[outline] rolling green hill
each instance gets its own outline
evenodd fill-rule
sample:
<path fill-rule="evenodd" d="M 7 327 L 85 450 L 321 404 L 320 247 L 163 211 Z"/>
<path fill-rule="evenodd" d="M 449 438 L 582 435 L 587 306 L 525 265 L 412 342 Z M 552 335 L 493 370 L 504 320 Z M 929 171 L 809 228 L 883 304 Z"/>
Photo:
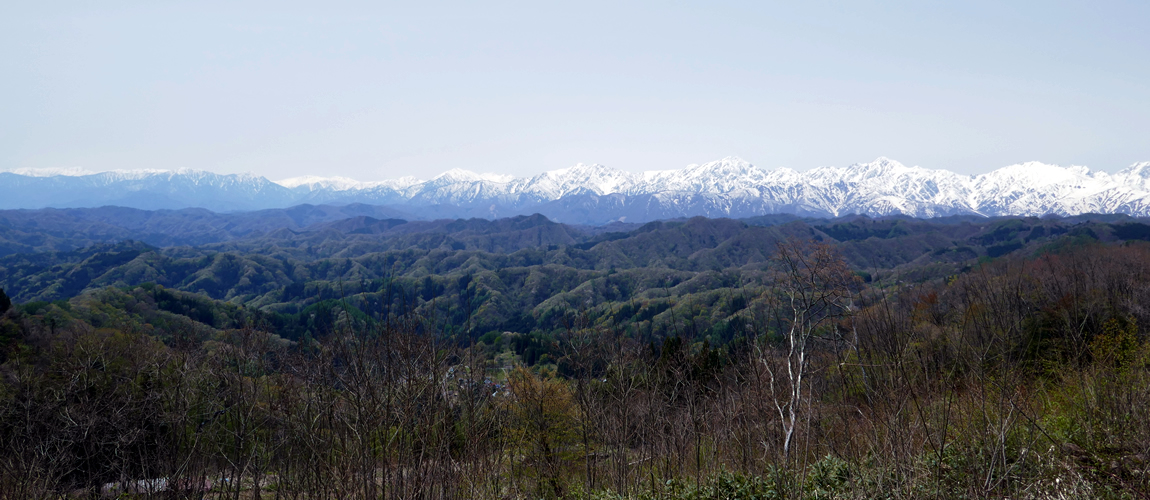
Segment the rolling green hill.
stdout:
<path fill-rule="evenodd" d="M 699 218 L 592 229 L 554 223 L 537 215 L 488 221 L 480 219 L 411 222 L 359 216 L 195 246 L 159 247 L 131 241 L 93 245 L 76 250 L 15 254 L 0 258 L 0 284 L 16 302 L 67 300 L 93 290 L 154 285 L 294 319 L 278 319 L 286 338 L 323 334 L 298 316 L 319 305 L 336 301 L 368 318 L 405 311 L 426 315 L 473 338 L 494 332 L 548 335 L 563 329 L 563 316 L 577 310 L 598 324 L 626 325 L 657 338 L 681 333 L 722 344 L 735 336 L 739 319 L 767 283 L 766 267 L 779 241 L 809 239 L 831 243 L 861 277 L 877 286 L 928 281 L 958 274 L 981 262 L 1014 254 L 1028 255 L 1068 245 L 1150 238 L 1150 226 L 1120 218 L 1109 223 L 1090 219 L 1000 219 L 954 218 L 939 220 L 848 218 L 825 220 L 776 217 L 740 220 Z"/>

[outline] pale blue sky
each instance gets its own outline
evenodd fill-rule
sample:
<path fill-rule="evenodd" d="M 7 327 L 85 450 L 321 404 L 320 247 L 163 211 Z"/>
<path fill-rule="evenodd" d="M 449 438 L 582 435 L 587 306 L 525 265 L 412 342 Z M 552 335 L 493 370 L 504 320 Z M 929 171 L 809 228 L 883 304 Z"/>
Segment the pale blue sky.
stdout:
<path fill-rule="evenodd" d="M 450 168 L 527 175 L 584 161 L 630 170 L 666 169 L 737 155 L 765 168 L 839 166 L 885 156 L 910 164 L 974 174 L 1029 160 L 1115 171 L 1150 155 L 1150 2 L 567 2 L 422 2 L 382 3 L 104 2 L 7 2 L 0 13 L 0 168 L 84 167 L 92 170 L 189 167 L 224 172 L 250 171 L 275 179 L 303 174 L 342 175 L 367 180 L 413 175 L 426 178 Z"/>

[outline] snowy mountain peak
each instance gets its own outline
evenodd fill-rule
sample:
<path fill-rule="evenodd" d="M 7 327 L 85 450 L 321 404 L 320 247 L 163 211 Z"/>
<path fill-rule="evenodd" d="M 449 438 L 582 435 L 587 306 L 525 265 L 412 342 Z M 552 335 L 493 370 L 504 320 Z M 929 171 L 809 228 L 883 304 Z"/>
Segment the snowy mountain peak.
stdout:
<path fill-rule="evenodd" d="M 520 191 L 534 193 L 544 198 L 555 199 L 572 194 L 576 194 L 587 191 L 600 195 L 624 192 L 633 185 L 635 180 L 633 175 L 623 171 L 598 164 L 587 164 L 579 163 L 574 166 L 545 172 L 524 181 Z"/>
<path fill-rule="evenodd" d="M 885 157 L 880 157 L 869 163 L 857 163 L 844 168 L 844 172 L 849 179 L 856 182 L 868 179 L 893 175 L 904 174 L 910 171 L 926 171 L 918 167 L 907 167 L 899 162 Z"/>
<path fill-rule="evenodd" d="M 906 169 L 907 167 L 903 164 L 895 160 L 881 156 L 868 163 L 863 163 L 855 164 L 847 168 L 863 168 L 872 170 L 879 169 L 885 170 L 896 169 Z"/>
<path fill-rule="evenodd" d="M 372 186 L 384 186 L 396 189 L 404 189 L 421 183 L 425 181 L 412 176 L 406 176 L 398 178 L 382 181 L 375 183 L 364 183 L 365 185 Z"/>
<path fill-rule="evenodd" d="M 1012 182 L 1021 186 L 1034 187 L 1075 181 L 1089 174 L 1088 170 L 1084 173 L 1079 170 L 1032 161 L 1024 163 L 1011 165 L 976 177 L 985 182 Z"/>
<path fill-rule="evenodd" d="M 1127 176 L 1132 176 L 1150 179 L 1150 161 L 1146 162 L 1142 162 L 1133 164 L 1117 173 L 1116 175 Z"/>
<path fill-rule="evenodd" d="M 709 162 L 706 164 L 717 164 L 729 168 L 733 167 L 742 168 L 752 167 L 753 164 L 737 156 L 728 156 L 716 161 Z"/>
<path fill-rule="evenodd" d="M 1079 166 L 1064 167 L 1036 162 L 1020 163 L 975 176 L 906 165 L 886 157 L 842 167 L 820 167 L 801 172 L 784 167 L 766 171 L 736 156 L 678 169 L 633 173 L 597 164 L 578 164 L 528 177 L 478 173 L 456 168 L 426 181 L 410 178 L 363 182 L 343 177 L 300 176 L 273 182 L 251 174 L 220 174 L 199 170 L 142 170 L 95 173 L 73 170 L 7 172 L 0 186 L 0 208 L 72 207 L 114 205 L 142 208 L 202 207 L 217 210 L 242 210 L 285 207 L 302 203 L 321 204 L 360 203 L 391 206 L 408 213 L 432 216 L 498 217 L 539 212 L 555 220 L 594 224 L 626 216 L 629 222 L 694 215 L 744 217 L 771 213 L 836 216 L 854 213 L 882 216 L 896 214 L 924 217 L 959 214 L 1022 215 L 1109 213 L 1150 216 L 1150 162 L 1136 163 L 1113 175 Z"/>
<path fill-rule="evenodd" d="M 709 162 L 702 164 L 692 164 L 685 168 L 683 172 L 698 172 L 703 171 L 712 172 L 735 173 L 743 173 L 757 169 L 753 164 L 735 156 L 729 156 L 720 160 Z"/>
<path fill-rule="evenodd" d="M 720 194 L 752 189 L 766 181 L 769 173 L 740 158 L 731 156 L 717 161 L 701 164 L 692 164 L 681 170 L 649 171 L 640 175 L 645 192 L 664 192 Z"/>
<path fill-rule="evenodd" d="M 5 171 L 13 174 L 31 177 L 43 177 L 64 176 L 73 177 L 91 175 L 98 173 L 81 167 L 71 167 L 69 168 L 19 168 Z"/>
<path fill-rule="evenodd" d="M 596 163 L 592 164 L 576 163 L 574 166 L 547 171 L 539 175 L 554 175 L 561 176 L 576 173 L 587 173 L 610 172 L 616 170 Z"/>
<path fill-rule="evenodd" d="M 505 183 L 514 180 L 514 176 L 490 173 L 480 173 L 458 168 L 454 168 L 443 173 L 431 179 L 439 183 L 448 182 L 486 182 Z"/>
<path fill-rule="evenodd" d="M 356 180 L 344 177 L 325 177 L 306 175 L 281 180 L 273 182 L 280 185 L 291 189 L 303 187 L 310 191 L 325 189 L 339 190 L 362 189 L 365 184 Z"/>

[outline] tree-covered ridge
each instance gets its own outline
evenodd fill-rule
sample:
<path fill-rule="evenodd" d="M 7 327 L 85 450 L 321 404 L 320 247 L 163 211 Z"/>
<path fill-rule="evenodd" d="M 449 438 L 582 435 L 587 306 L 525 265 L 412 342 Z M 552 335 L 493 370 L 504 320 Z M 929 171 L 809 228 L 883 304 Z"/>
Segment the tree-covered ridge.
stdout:
<path fill-rule="evenodd" d="M 683 334 L 724 344 L 743 326 L 741 318 L 765 283 L 763 274 L 778 242 L 788 239 L 813 239 L 831 243 L 859 275 L 877 285 L 924 281 L 958 274 L 983 260 L 1014 254 L 1028 255 L 1091 242 L 1114 242 L 1150 238 L 1150 226 L 1127 220 L 1106 223 L 1089 219 L 980 219 L 971 217 L 935 220 L 851 218 L 823 221 L 776 217 L 742 221 L 702 218 L 591 230 L 553 223 L 538 215 L 491 221 L 476 219 L 428 223 L 358 217 L 323 224 L 309 231 L 280 233 L 194 247 L 155 247 L 136 242 L 112 243 L 72 251 L 18 254 L 0 258 L 0 283 L 17 302 L 62 300 L 105 287 L 131 288 L 151 283 L 170 289 L 191 292 L 272 314 L 296 317 L 336 301 L 364 316 L 409 309 L 440 322 L 441 326 L 476 338 L 490 332 L 552 335 L 563 328 L 564 316 L 578 310 L 596 324 L 625 325 L 656 337 Z M 282 320 L 283 336 L 324 335 L 302 320 Z"/>
<path fill-rule="evenodd" d="M 383 207 L 352 204 L 347 206 L 301 205 L 289 208 L 233 213 L 218 213 L 198 208 L 175 210 L 144 210 L 114 206 L 87 208 L 24 210 L 0 210 L 0 256 L 18 253 L 71 250 L 95 244 L 134 240 L 157 246 L 199 245 L 249 237 L 256 237 L 282 229 L 298 231 L 309 226 L 363 216 L 381 219 L 402 217 L 406 214 Z"/>

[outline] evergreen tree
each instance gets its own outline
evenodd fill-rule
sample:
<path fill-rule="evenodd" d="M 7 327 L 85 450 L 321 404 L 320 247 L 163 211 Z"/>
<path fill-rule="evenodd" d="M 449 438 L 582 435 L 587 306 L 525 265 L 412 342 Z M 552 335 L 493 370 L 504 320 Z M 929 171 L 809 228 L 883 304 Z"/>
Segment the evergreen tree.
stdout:
<path fill-rule="evenodd" d="M 2 288 L 0 288 L 0 313 L 6 312 L 11 306 L 11 301 Z"/>

